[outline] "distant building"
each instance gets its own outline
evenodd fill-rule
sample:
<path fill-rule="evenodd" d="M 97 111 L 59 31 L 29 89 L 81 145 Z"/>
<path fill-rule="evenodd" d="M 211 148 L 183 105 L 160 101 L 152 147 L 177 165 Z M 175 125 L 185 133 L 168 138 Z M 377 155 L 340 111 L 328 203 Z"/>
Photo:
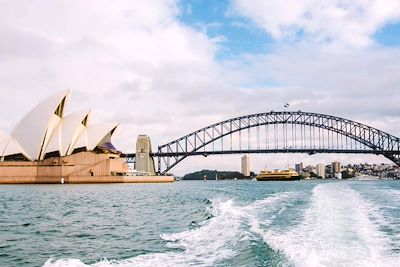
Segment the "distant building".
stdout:
<path fill-rule="evenodd" d="M 297 173 L 298 171 L 298 173 L 302 171 L 303 169 L 303 163 L 298 163 L 300 164 L 295 164 L 295 169 Z"/>
<path fill-rule="evenodd" d="M 317 176 L 323 178 L 321 179 L 325 179 L 325 165 L 323 164 L 317 164 L 316 167 L 316 172 Z"/>
<path fill-rule="evenodd" d="M 249 177 L 250 175 L 250 157 L 247 155 L 245 155 L 241 157 L 241 172 L 244 176 Z"/>
<path fill-rule="evenodd" d="M 342 173 L 335 173 L 335 176 L 333 176 L 337 179 L 342 179 Z"/>
<path fill-rule="evenodd" d="M 334 174 L 341 173 L 341 163 L 336 161 L 332 163 L 332 172 L 336 178 L 336 175 Z"/>
<path fill-rule="evenodd" d="M 316 175 L 316 167 L 311 165 L 310 165 L 303 167 L 302 172 L 307 172 L 311 174 L 312 174 L 312 173 Z"/>

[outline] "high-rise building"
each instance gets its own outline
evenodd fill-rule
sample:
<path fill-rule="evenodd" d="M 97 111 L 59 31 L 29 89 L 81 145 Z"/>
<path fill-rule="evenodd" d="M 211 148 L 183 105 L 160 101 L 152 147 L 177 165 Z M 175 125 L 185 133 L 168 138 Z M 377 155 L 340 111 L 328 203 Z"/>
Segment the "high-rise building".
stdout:
<path fill-rule="evenodd" d="M 241 157 L 241 172 L 244 176 L 249 177 L 250 175 L 250 157 L 247 155 L 245 155 Z"/>
<path fill-rule="evenodd" d="M 323 178 L 321 179 L 325 179 L 325 165 L 323 164 L 317 164 L 316 167 L 316 172 L 317 176 Z"/>
<path fill-rule="evenodd" d="M 334 176 L 336 173 L 341 173 L 341 163 L 336 161 L 332 163 L 332 172 Z"/>
<path fill-rule="evenodd" d="M 303 163 L 298 163 L 300 164 L 295 164 L 295 169 L 297 173 L 298 171 L 298 173 L 302 171 L 303 169 Z"/>

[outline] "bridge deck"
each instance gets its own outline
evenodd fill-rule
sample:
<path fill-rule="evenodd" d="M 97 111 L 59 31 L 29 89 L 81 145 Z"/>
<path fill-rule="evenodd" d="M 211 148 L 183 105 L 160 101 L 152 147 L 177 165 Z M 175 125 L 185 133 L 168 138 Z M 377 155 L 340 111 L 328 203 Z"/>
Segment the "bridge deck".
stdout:
<path fill-rule="evenodd" d="M 388 154 L 392 154 L 395 152 L 388 150 L 368 150 L 340 149 L 243 149 L 239 150 L 213 151 L 204 151 L 182 152 L 157 152 L 151 153 L 151 156 L 156 157 L 172 157 L 188 155 L 195 156 L 221 155 L 232 154 L 250 154 L 273 153 L 304 153 L 308 154 L 325 153 L 333 153 L 356 154 L 372 154 L 379 155 Z M 126 154 L 127 158 L 135 158 L 135 153 Z"/>

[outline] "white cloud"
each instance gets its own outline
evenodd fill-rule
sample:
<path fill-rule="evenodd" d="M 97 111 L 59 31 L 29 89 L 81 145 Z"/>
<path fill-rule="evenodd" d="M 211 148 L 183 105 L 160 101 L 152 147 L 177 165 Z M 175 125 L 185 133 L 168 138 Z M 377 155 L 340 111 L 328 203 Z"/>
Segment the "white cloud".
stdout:
<path fill-rule="evenodd" d="M 256 0 L 252 1 L 240 0 L 232 0 L 232 9 L 233 13 L 249 18 L 275 38 L 280 40 L 285 39 L 297 39 L 316 42 L 322 44 L 337 46 L 363 47 L 368 46 L 374 43 L 372 35 L 385 24 L 400 19 L 400 0 L 351 0 L 347 1 L 339 0 L 322 1 L 318 0 L 290 0 L 286 1 L 274 0 Z"/>
<path fill-rule="evenodd" d="M 338 54 L 309 45 L 282 47 L 271 53 L 262 55 L 239 55 L 231 61 L 221 62 L 216 60 L 215 54 L 225 42 L 221 37 L 214 39 L 199 29 L 186 26 L 178 20 L 179 11 L 177 1 L 161 0 L 142 1 L 138 4 L 131 1 L 34 1 L 0 1 L 0 91 L 3 96 L 0 100 L 0 129 L 9 132 L 14 124 L 32 107 L 52 92 L 67 88 L 72 89 L 69 111 L 92 107 L 95 120 L 114 120 L 122 122 L 120 133 L 114 141 L 118 148 L 126 152 L 134 151 L 137 134 L 149 134 L 155 148 L 160 145 L 215 122 L 241 115 L 281 109 L 283 103 L 290 102 L 293 108 L 328 113 L 362 121 L 400 136 L 400 122 L 396 106 L 400 97 L 397 89 L 400 57 L 398 49 L 373 48 L 357 50 L 353 48 Z M 239 155 L 236 160 L 228 157 L 192 158 L 179 164 L 173 171 L 179 174 L 202 168 L 218 168 L 223 160 L 223 168 L 239 170 Z M 273 156 L 266 156 L 269 165 L 286 167 L 286 162 L 282 163 L 282 158 L 289 162 L 310 158 L 303 155 L 286 155 L 278 159 Z M 264 156 L 257 156 L 258 162 L 253 162 L 256 171 L 264 167 Z M 279 34 L 283 35 L 288 33 L 277 22 Z M 327 163 L 337 156 L 326 156 Z"/>
<path fill-rule="evenodd" d="M 353 49 L 343 53 L 338 53 L 308 46 L 292 46 L 277 50 L 273 53 L 262 55 L 247 55 L 236 61 L 225 66 L 225 70 L 234 73 L 241 73 L 240 78 L 237 82 L 243 84 L 242 88 L 246 90 L 249 95 L 260 95 L 254 99 L 264 100 L 261 95 L 265 93 L 266 100 L 264 106 L 270 105 L 270 109 L 280 109 L 282 103 L 290 102 L 292 108 L 341 116 L 367 123 L 371 121 L 375 122 L 382 118 L 393 119 L 400 117 L 400 111 L 396 104 L 400 98 L 399 83 L 400 85 L 400 77 L 396 74 L 400 72 L 400 67 L 397 63 L 400 59 L 400 48 L 383 48 Z M 382 124 L 380 128 L 400 136 L 400 124 Z M 273 87 L 259 86 L 267 82 L 276 84 L 280 87 Z"/>
<path fill-rule="evenodd" d="M 128 1 L 119 1 L 111 3 L 106 1 L 58 1 L 57 4 L 47 1 L 39 1 L 34 3 L 27 2 L 1 3 L 1 14 L 0 33 L 2 37 L 0 48 L 0 78 L 1 91 L 9 93 L 8 100 L 0 105 L 3 112 L 13 124 L 32 106 L 51 92 L 66 88 L 72 89 L 71 108 L 93 107 L 96 118 L 120 120 L 115 114 L 128 114 L 133 121 L 126 121 L 128 128 L 136 128 L 131 134 L 129 142 L 123 149 L 132 151 L 135 134 L 147 130 L 150 134 L 157 131 L 145 127 L 155 121 L 163 122 L 165 116 L 167 120 L 182 112 L 183 107 L 177 107 L 177 99 L 183 91 L 188 91 L 199 83 L 206 83 L 214 67 L 213 56 L 216 50 L 215 44 L 205 34 L 183 25 L 176 18 L 178 11 L 176 1 L 147 1 L 138 5 Z"/>

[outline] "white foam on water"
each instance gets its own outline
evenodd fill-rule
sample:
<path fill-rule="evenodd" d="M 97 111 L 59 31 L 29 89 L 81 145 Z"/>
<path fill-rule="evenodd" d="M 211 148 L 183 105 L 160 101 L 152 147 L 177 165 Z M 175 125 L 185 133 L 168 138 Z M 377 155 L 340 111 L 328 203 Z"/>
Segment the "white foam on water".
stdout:
<path fill-rule="evenodd" d="M 42 266 L 45 267 L 83 267 L 87 267 L 89 266 L 85 264 L 78 259 L 62 259 L 55 261 L 52 259 L 50 259 L 46 261 L 46 263 Z"/>
<path fill-rule="evenodd" d="M 362 195 L 366 198 L 371 199 L 374 203 L 378 203 L 379 212 L 376 212 L 377 217 L 373 219 L 379 222 L 382 230 L 387 233 L 387 237 L 391 240 L 390 244 L 391 248 L 395 251 L 400 251 L 400 218 L 399 220 L 400 212 L 400 204 L 398 200 L 400 199 L 400 190 L 396 189 L 382 189 L 378 187 L 374 187 L 370 187 L 362 190 Z"/>
<path fill-rule="evenodd" d="M 75 259 L 63 259 L 55 261 L 51 260 L 45 263 L 45 267 L 93 266 L 100 267 L 117 266 L 121 267 L 130 266 L 186 266 L 190 265 L 203 266 L 211 266 L 218 261 L 233 256 L 235 253 L 232 247 L 246 237 L 240 230 L 240 219 L 242 216 L 241 210 L 235 207 L 233 200 L 216 200 L 211 202 L 213 203 L 212 212 L 214 216 L 197 229 L 189 230 L 179 233 L 161 234 L 160 237 L 164 240 L 168 241 L 167 247 L 181 249 L 181 251 L 176 251 L 143 255 L 126 260 L 120 261 L 102 261 L 92 265 L 86 265 L 79 260 Z"/>
<path fill-rule="evenodd" d="M 263 237 L 266 243 L 275 250 L 283 253 L 291 264 L 298 266 L 396 266 L 400 261 L 399 256 L 392 253 L 390 249 L 390 241 L 386 235 L 379 230 L 380 224 L 378 209 L 371 203 L 362 198 L 359 194 L 344 183 L 332 183 L 315 186 L 310 199 L 310 205 L 305 212 L 303 220 L 299 225 L 288 232 L 282 232 L 265 229 L 260 226 L 260 222 L 255 219 L 251 221 L 252 226 L 251 230 Z"/>
<path fill-rule="evenodd" d="M 78 259 L 61 259 L 57 260 L 49 259 L 44 265 L 44 267 L 68 267 L 72 266 L 81 267 L 117 267 L 140 266 L 213 266 L 217 263 L 235 256 L 238 252 L 243 241 L 249 240 L 251 233 L 243 229 L 243 225 L 247 225 L 248 221 L 255 220 L 256 215 L 260 212 L 272 214 L 278 210 L 282 210 L 282 203 L 286 203 L 293 193 L 280 193 L 254 202 L 246 206 L 236 205 L 233 199 L 225 200 L 216 199 L 212 201 L 212 211 L 213 217 L 202 224 L 200 228 L 185 231 L 178 233 L 166 233 L 159 235 L 162 239 L 168 242 L 166 247 L 181 249 L 174 251 L 160 253 L 141 255 L 130 259 L 117 261 L 111 261 L 105 260 L 89 266 Z M 264 224 L 268 224 L 269 222 L 264 221 Z"/>

